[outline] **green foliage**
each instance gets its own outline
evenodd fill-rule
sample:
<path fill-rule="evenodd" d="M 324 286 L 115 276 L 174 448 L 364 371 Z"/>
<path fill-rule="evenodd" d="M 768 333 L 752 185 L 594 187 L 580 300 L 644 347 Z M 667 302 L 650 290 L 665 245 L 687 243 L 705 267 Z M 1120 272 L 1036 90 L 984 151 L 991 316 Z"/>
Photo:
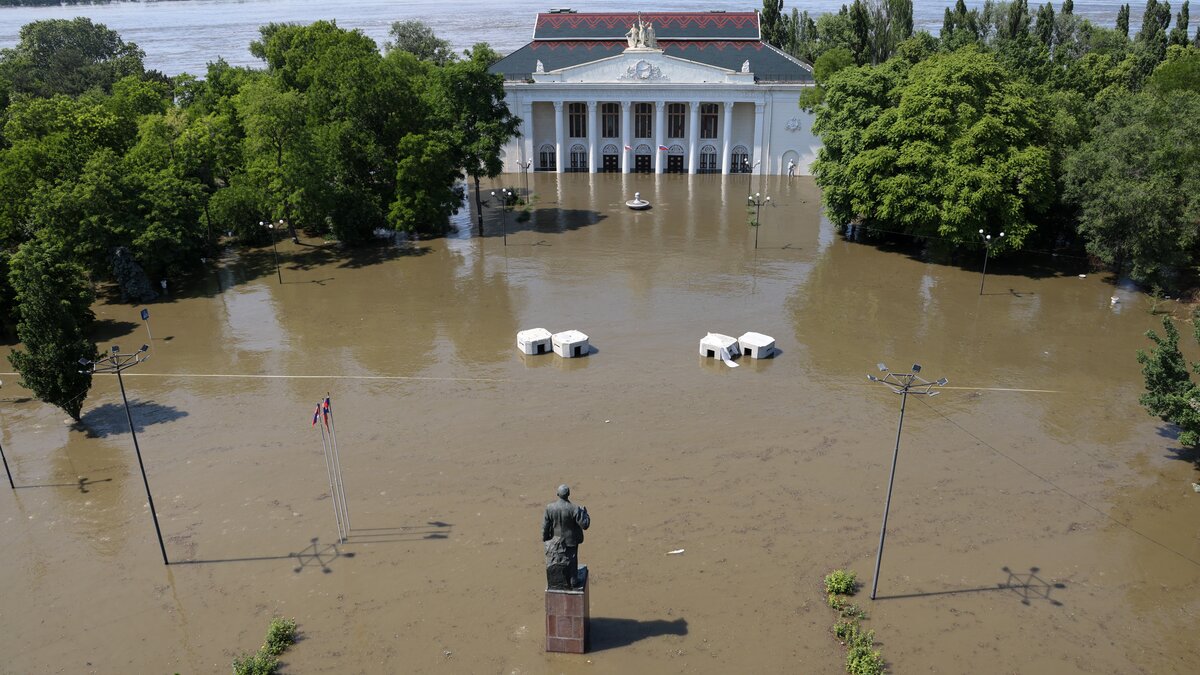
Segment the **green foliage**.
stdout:
<path fill-rule="evenodd" d="M 1045 98 L 1026 82 L 1014 81 L 993 55 L 971 48 L 948 54 L 938 54 L 913 66 L 898 58 L 872 69 L 848 69 L 835 73 L 826 87 L 826 102 L 818 112 L 814 129 L 826 141 L 813 168 L 818 183 L 824 189 L 827 213 L 839 226 L 854 222 L 960 244 L 975 241 L 978 230 L 1006 233 L 1005 247 L 1020 248 L 1052 201 L 1055 189 L 1046 134 L 1049 123 Z"/>
<path fill-rule="evenodd" d="M 1165 95 L 1175 91 L 1188 91 L 1200 93 L 1200 48 L 1192 47 L 1181 48 L 1177 47 L 1171 47 L 1168 53 L 1167 59 L 1156 68 L 1146 83 L 1145 90 L 1156 95 Z"/>
<path fill-rule="evenodd" d="M 293 619 L 273 618 L 269 626 L 266 640 L 262 649 L 273 656 L 277 656 L 281 654 L 291 645 L 295 642 L 297 627 L 297 622 Z"/>
<path fill-rule="evenodd" d="M 1200 217 L 1200 175 L 1194 170 L 1200 160 L 1200 94 L 1188 91 L 1175 91 L 1162 96 L 1144 94 L 1115 97 L 1098 120 L 1090 139 L 1067 157 L 1065 177 L 1066 196 L 1079 205 L 1078 231 L 1086 237 L 1088 251 L 1103 261 L 1121 267 L 1128 263 L 1132 279 L 1171 287 L 1178 273 L 1194 260 Z"/>
<path fill-rule="evenodd" d="M 233 664 L 234 675 L 271 675 L 276 672 L 280 664 L 278 657 L 291 645 L 295 642 L 297 624 L 294 619 L 273 618 L 269 626 L 265 642 L 256 653 L 242 656 L 234 659 Z"/>
<path fill-rule="evenodd" d="M 760 30 L 764 41 L 776 47 L 783 47 L 786 38 L 785 29 L 786 22 L 783 15 L 783 0 L 763 0 L 763 7 L 760 14 Z"/>
<path fill-rule="evenodd" d="M 61 19 L 36 21 L 21 27 L 17 46 L 0 52 L 0 77 L 10 82 L 13 92 L 43 98 L 59 94 L 77 96 L 93 88 L 108 92 L 119 79 L 130 75 L 140 77 L 144 74 L 143 60 L 144 54 L 135 44 L 123 42 L 117 33 L 84 17 L 69 20 Z"/>
<path fill-rule="evenodd" d="M 831 595 L 853 595 L 857 589 L 857 582 L 855 572 L 838 569 L 832 572 L 824 578 L 824 584 L 826 592 Z"/>
<path fill-rule="evenodd" d="M 154 290 L 145 272 L 125 247 L 118 247 L 113 251 L 111 264 L 113 276 L 121 295 L 122 302 L 129 302 L 142 303 L 154 300 L 158 295 Z"/>
<path fill-rule="evenodd" d="M 408 52 L 420 60 L 432 63 L 438 66 L 444 66 L 456 59 L 448 41 L 437 37 L 431 28 L 423 22 L 418 20 L 392 22 L 389 34 L 393 41 L 385 43 L 385 51 L 391 51 L 396 50 Z"/>
<path fill-rule="evenodd" d="M 234 675 L 273 675 L 277 670 L 280 664 L 276 657 L 263 651 L 247 655 L 234 659 L 232 666 Z"/>
<path fill-rule="evenodd" d="M 87 338 L 87 330 L 94 317 L 90 308 L 94 295 L 81 267 L 68 261 L 61 247 L 39 239 L 34 239 L 23 244 L 12 258 L 9 277 L 18 305 L 17 334 L 25 349 L 11 352 L 8 359 L 21 375 L 21 385 L 31 390 L 38 399 L 61 408 L 77 421 L 92 380 L 90 372 L 80 372 L 79 359 L 94 359 L 97 346 Z"/>
<path fill-rule="evenodd" d="M 397 185 L 396 198 L 390 207 L 389 220 L 393 228 L 403 231 L 427 233 L 440 231 L 450 215 L 456 213 L 462 201 L 462 191 L 456 181 L 462 177 L 455 160 L 454 139 L 450 132 L 433 132 L 427 135 L 411 134 L 401 139 L 397 151 L 399 158 L 396 181 Z"/>
<path fill-rule="evenodd" d="M 1178 346 L 1179 334 L 1170 315 L 1163 318 L 1163 336 L 1152 330 L 1147 332 L 1147 337 L 1155 344 L 1150 352 L 1137 351 L 1137 360 L 1141 364 L 1147 392 L 1138 399 L 1149 413 L 1180 428 L 1179 441 L 1182 445 L 1193 447 L 1200 445 L 1200 389 L 1191 379 L 1186 362 Z M 1200 373 L 1200 364 L 1192 364 L 1192 370 Z M 1195 330 L 1194 335 L 1200 342 L 1200 330 Z"/>
<path fill-rule="evenodd" d="M 885 663 L 880 652 L 873 649 L 874 641 L 874 631 L 858 632 L 852 638 L 848 645 L 846 671 L 852 675 L 878 675 L 886 671 Z"/>

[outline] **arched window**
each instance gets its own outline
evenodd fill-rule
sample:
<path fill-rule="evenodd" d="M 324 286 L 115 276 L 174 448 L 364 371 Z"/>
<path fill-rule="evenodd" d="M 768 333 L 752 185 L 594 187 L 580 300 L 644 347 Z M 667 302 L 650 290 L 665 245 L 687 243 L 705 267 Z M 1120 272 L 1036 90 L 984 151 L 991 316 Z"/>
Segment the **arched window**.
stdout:
<path fill-rule="evenodd" d="M 699 159 L 700 160 L 698 173 L 720 173 L 720 166 L 717 161 L 717 150 L 712 144 L 701 147 Z"/>
<path fill-rule="evenodd" d="M 612 144 L 606 144 L 602 150 L 602 154 L 609 155 L 619 155 L 619 149 L 616 145 Z"/>
<path fill-rule="evenodd" d="M 652 150 L 648 144 L 639 144 L 635 149 L 635 155 L 653 155 Z"/>
<path fill-rule="evenodd" d="M 551 144 L 543 144 L 539 150 L 539 156 L 538 169 L 544 171 L 557 171 L 556 160 L 556 153 L 555 146 Z"/>
<path fill-rule="evenodd" d="M 669 147 L 668 151 L 668 155 L 675 155 L 682 156 L 684 153 L 684 149 L 682 145 L 676 144 Z"/>
<path fill-rule="evenodd" d="M 730 163 L 730 173 L 749 173 L 751 169 L 748 150 L 745 146 L 739 145 L 734 147 L 731 153 Z"/>
<path fill-rule="evenodd" d="M 575 144 L 570 149 L 570 161 L 569 166 L 571 172 L 584 172 L 588 171 L 588 153 L 586 148 L 581 144 Z"/>

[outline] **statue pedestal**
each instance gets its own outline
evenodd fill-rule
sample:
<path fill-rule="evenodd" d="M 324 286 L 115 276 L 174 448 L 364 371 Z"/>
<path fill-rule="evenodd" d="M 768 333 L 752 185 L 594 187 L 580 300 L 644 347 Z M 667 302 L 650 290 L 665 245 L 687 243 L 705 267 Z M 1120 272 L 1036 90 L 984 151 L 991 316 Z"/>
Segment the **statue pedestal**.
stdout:
<path fill-rule="evenodd" d="M 545 594 L 546 618 L 546 651 L 581 654 L 587 651 L 589 644 L 589 598 L 587 566 L 579 566 L 579 578 L 582 582 L 576 590 L 562 590 L 546 589 Z"/>

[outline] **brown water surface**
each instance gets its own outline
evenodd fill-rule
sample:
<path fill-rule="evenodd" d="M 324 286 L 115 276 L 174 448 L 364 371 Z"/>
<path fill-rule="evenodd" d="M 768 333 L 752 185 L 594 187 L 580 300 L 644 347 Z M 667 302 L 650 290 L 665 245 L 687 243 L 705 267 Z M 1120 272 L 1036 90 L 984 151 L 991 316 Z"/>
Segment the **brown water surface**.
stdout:
<path fill-rule="evenodd" d="M 850 567 L 869 585 L 895 434 L 899 398 L 865 380 L 878 361 L 952 380 L 939 398 L 909 401 L 877 601 L 859 595 L 894 672 L 1083 673 L 1194 672 L 1200 649 L 1193 637 L 1200 607 L 1200 495 L 1171 435 L 1137 405 L 1142 383 L 1133 354 L 1157 322 L 1144 299 L 1065 259 L 1023 274 L 993 260 L 982 296 L 975 261 L 963 269 L 847 241 L 819 216 L 819 193 L 809 178 L 753 186 L 772 197 L 757 238 L 747 222 L 745 177 L 533 175 L 536 205 L 528 223 L 489 211 L 485 237 L 476 237 L 464 213 L 453 236 L 345 255 L 314 241 L 280 243 L 283 285 L 276 280 L 271 250 L 227 251 L 215 269 L 152 306 L 153 358 L 127 373 L 126 383 L 172 566 L 162 566 L 115 379 L 98 376 L 76 430 L 5 377 L 2 442 L 21 489 L 0 492 L 3 672 L 227 672 L 232 656 L 258 648 L 271 615 L 295 616 L 304 639 L 284 654 L 289 672 L 600 673 L 840 672 L 843 663 L 819 580 L 831 568 Z M 563 481 L 594 516 L 580 559 L 592 569 L 593 652 L 582 657 L 543 654 L 541 511 Z M 352 529 L 350 541 L 338 547 L 319 436 L 309 425 L 314 404 L 327 390 L 333 394 Z M 698 341 L 708 332 L 774 335 L 780 356 L 731 368 L 697 356 Z M 583 360 L 520 356 L 514 333 L 538 327 L 588 332 L 596 349 Z M 135 306 L 99 304 L 101 344 L 134 348 L 146 338 Z M 637 190 L 655 206 L 638 214 L 623 207 Z"/>

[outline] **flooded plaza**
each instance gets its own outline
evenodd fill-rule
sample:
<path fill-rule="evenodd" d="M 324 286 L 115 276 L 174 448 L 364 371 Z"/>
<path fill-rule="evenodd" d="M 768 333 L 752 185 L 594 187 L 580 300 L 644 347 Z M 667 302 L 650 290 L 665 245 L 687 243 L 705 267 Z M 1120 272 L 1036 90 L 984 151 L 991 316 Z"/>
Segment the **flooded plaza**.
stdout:
<path fill-rule="evenodd" d="M 115 377 L 96 376 L 79 429 L 4 376 L 1 439 L 19 489 L 0 494 L 4 673 L 227 673 L 232 657 L 258 648 L 271 616 L 296 617 L 302 639 L 282 656 L 294 673 L 837 673 L 845 660 L 820 583 L 832 568 L 852 568 L 867 586 L 857 596 L 893 673 L 1193 673 L 1200 651 L 1194 632 L 1200 607 L 1200 495 L 1191 490 L 1196 470 L 1166 428 L 1137 405 L 1144 386 L 1133 354 L 1160 323 L 1146 299 L 1067 257 L 1020 269 L 993 259 L 981 296 L 978 259 L 960 266 L 929 262 L 914 253 L 846 241 L 820 214 L 820 193 L 810 178 L 755 178 L 751 190 L 771 197 L 757 233 L 748 225 L 747 176 L 507 175 L 484 190 L 529 185 L 536 199 L 525 223 L 488 206 L 483 237 L 465 212 L 451 236 L 345 254 L 316 240 L 280 241 L 278 279 L 271 248 L 229 251 L 203 275 L 174 284 L 170 297 L 151 305 L 152 358 L 124 375 L 171 566 L 162 565 Z M 592 651 L 582 657 L 544 653 L 542 511 L 563 481 L 593 517 L 579 560 L 591 570 Z M 951 380 L 938 398 L 908 401 L 877 601 L 867 600 L 896 430 L 899 398 L 866 380 L 877 362 Z M 332 393 L 351 525 L 349 542 L 338 544 L 313 406 Z M 731 368 L 697 354 L 698 341 L 710 331 L 736 336 L 751 330 L 775 337 L 779 356 Z M 586 358 L 524 357 L 514 348 L 516 331 L 536 327 L 587 332 L 595 349 Z M 114 303 L 96 306 L 98 346 L 133 349 L 148 339 L 135 306 Z M 624 207 L 636 190 L 654 206 L 640 213 Z"/>

